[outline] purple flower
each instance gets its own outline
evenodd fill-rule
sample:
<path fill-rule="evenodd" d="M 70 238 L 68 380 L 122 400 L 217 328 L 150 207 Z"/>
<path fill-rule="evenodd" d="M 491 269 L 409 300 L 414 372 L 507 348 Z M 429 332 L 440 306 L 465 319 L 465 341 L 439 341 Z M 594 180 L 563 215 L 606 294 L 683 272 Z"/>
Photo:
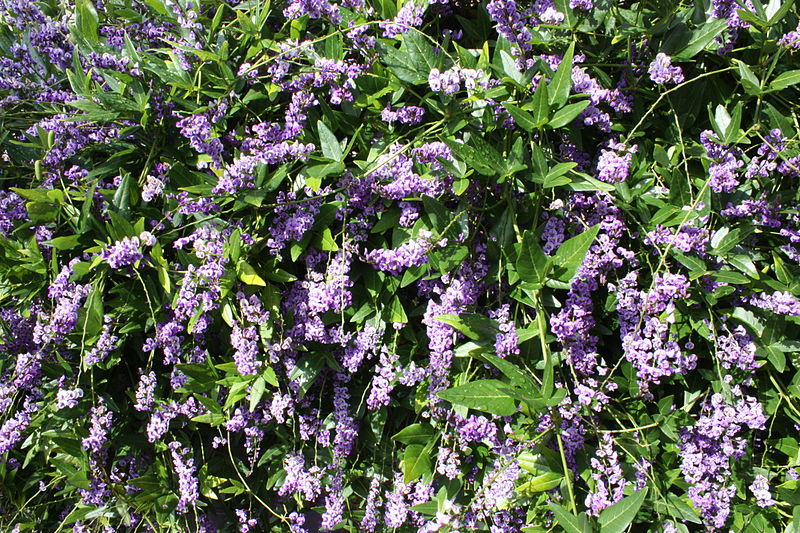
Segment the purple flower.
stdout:
<path fill-rule="evenodd" d="M 650 64 L 648 72 L 651 80 L 657 84 L 678 84 L 683 82 L 684 78 L 681 67 L 676 66 L 672 66 L 670 57 L 663 53 L 658 53 L 654 61 Z"/>
<path fill-rule="evenodd" d="M 195 474 L 196 470 L 193 458 L 189 456 L 190 452 L 189 448 L 182 448 L 180 442 L 174 441 L 169 444 L 171 453 L 174 469 L 178 476 L 179 494 L 179 499 L 176 511 L 181 514 L 188 512 L 188 507 L 193 506 L 199 495 L 199 486 L 197 478 Z"/>
<path fill-rule="evenodd" d="M 258 344 L 258 333 L 255 326 L 249 326 L 242 329 L 238 324 L 234 324 L 231 333 L 230 340 L 231 345 L 235 350 L 233 357 L 240 375 L 252 375 L 257 373 L 261 365 L 261 361 L 258 360 L 259 351 Z"/>
<path fill-rule="evenodd" d="M 151 411 L 155 402 L 154 395 L 156 384 L 156 375 L 154 371 L 151 371 L 146 374 L 142 373 L 135 393 L 136 401 L 133 408 L 139 411 Z"/>
<path fill-rule="evenodd" d="M 84 394 L 82 388 L 76 388 L 71 390 L 61 389 L 57 392 L 57 405 L 59 409 L 68 408 L 75 408 L 78 404 L 78 400 L 83 397 Z"/>
<path fill-rule="evenodd" d="M 99 453 L 103 448 L 108 438 L 108 432 L 111 426 L 113 418 L 113 414 L 107 408 L 104 401 L 100 398 L 97 405 L 91 408 L 89 436 L 82 439 L 82 449 L 89 450 L 94 453 Z"/>
<path fill-rule="evenodd" d="M 767 507 L 775 505 L 776 503 L 771 494 L 769 488 L 769 481 L 764 475 L 757 475 L 749 488 L 753 494 L 759 507 Z"/>
<path fill-rule="evenodd" d="M 107 262 L 110 267 L 114 269 L 118 269 L 124 266 L 132 265 L 143 258 L 143 255 L 139 248 L 140 242 L 138 237 L 124 237 L 121 241 L 117 241 L 114 245 L 107 247 L 100 252 L 100 257 Z"/>
<path fill-rule="evenodd" d="M 93 348 L 86 354 L 85 359 L 86 365 L 93 365 L 103 360 L 116 348 L 116 344 L 119 339 L 112 331 L 112 318 L 107 315 L 104 318 L 104 324 L 100 335 Z"/>
<path fill-rule="evenodd" d="M 321 472 L 319 468 L 315 466 L 307 468 L 302 455 L 298 452 L 291 452 L 286 455 L 284 462 L 284 468 L 286 476 L 282 485 L 278 490 L 278 495 L 283 496 L 290 494 L 296 494 L 301 495 L 305 501 L 314 502 L 320 494 L 321 488 Z"/>
<path fill-rule="evenodd" d="M 616 503 L 622 499 L 627 481 L 624 476 L 617 453 L 614 449 L 614 443 L 610 433 L 603 433 L 600 440 L 600 444 L 596 452 L 596 456 L 591 459 L 592 477 L 595 483 L 594 490 L 586 496 L 586 505 L 591 516 L 598 516 L 602 510 Z"/>
<path fill-rule="evenodd" d="M 422 265 L 428 262 L 428 253 L 432 246 L 431 240 L 433 236 L 431 233 L 425 230 L 420 230 L 420 238 L 409 241 L 401 245 L 396 249 L 375 249 L 366 253 L 364 259 L 365 261 L 374 265 L 376 269 L 386 271 L 392 274 L 396 275 L 409 268 Z"/>
<path fill-rule="evenodd" d="M 627 180 L 632 159 L 632 154 L 636 152 L 637 148 L 635 145 L 629 149 L 622 143 L 617 143 L 609 140 L 609 146 L 610 150 L 602 149 L 597 165 L 597 177 L 602 181 L 613 183 L 621 182 Z"/>
<path fill-rule="evenodd" d="M 409 0 L 400 9 L 392 22 L 379 22 L 379 26 L 383 31 L 383 36 L 387 38 L 394 38 L 414 27 L 422 25 L 422 15 L 424 14 L 425 8 L 417 5 L 414 0 Z"/>

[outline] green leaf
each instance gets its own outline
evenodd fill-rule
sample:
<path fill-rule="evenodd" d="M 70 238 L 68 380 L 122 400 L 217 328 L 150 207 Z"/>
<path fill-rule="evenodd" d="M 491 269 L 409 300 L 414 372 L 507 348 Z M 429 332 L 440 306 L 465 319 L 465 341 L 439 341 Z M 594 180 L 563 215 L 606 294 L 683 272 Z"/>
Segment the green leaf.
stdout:
<path fill-rule="evenodd" d="M 583 100 L 581 101 L 567 105 L 556 111 L 550 120 L 547 125 L 549 128 L 556 129 L 563 127 L 571 122 L 591 103 L 590 100 Z"/>
<path fill-rule="evenodd" d="M 35 223 L 54 221 L 57 217 L 59 212 L 59 206 L 50 203 L 38 202 L 28 202 L 26 205 L 26 210 L 31 221 Z"/>
<path fill-rule="evenodd" d="M 578 165 L 573 162 L 562 162 L 554 166 L 547 174 L 542 185 L 545 188 L 553 188 L 571 183 L 571 178 L 564 176 L 564 175 Z"/>
<path fill-rule="evenodd" d="M 439 397 L 455 405 L 465 406 L 469 408 L 502 416 L 510 416 L 516 412 L 516 403 L 512 397 L 505 393 L 500 391 L 499 387 L 507 388 L 508 386 L 500 381 L 488 379 L 471 382 L 464 385 L 451 388 L 438 393 Z"/>
<path fill-rule="evenodd" d="M 493 366 L 499 370 L 516 386 L 523 388 L 538 395 L 538 388 L 532 378 L 526 372 L 516 365 L 508 360 L 500 357 L 492 353 L 482 352 L 477 357 L 481 360 Z"/>
<path fill-rule="evenodd" d="M 541 78 L 532 99 L 532 115 L 535 128 L 537 129 L 548 123 L 550 118 L 549 113 L 550 109 L 548 99 L 548 89 L 543 77 Z"/>
<path fill-rule="evenodd" d="M 551 260 L 558 270 L 558 275 L 556 279 L 566 282 L 570 282 L 582 263 L 588 251 L 599 231 L 599 225 L 596 225 L 591 228 L 576 236 L 566 241 L 561 245 Z"/>
<path fill-rule="evenodd" d="M 518 126 L 528 132 L 534 131 L 537 127 L 532 115 L 526 111 L 510 103 L 505 103 L 503 104 Z"/>
<path fill-rule="evenodd" d="M 736 61 L 738 71 L 742 85 L 745 90 L 748 94 L 755 95 L 761 94 L 761 83 L 747 64 L 741 61 Z"/>
<path fill-rule="evenodd" d="M 426 423 L 416 423 L 406 427 L 399 432 L 392 436 L 392 439 L 408 445 L 415 444 L 426 444 L 437 434 L 433 427 Z"/>
<path fill-rule="evenodd" d="M 731 117 L 730 115 L 723 105 L 719 104 L 715 109 L 715 111 L 712 122 L 715 127 L 715 131 L 720 139 L 723 139 L 725 132 L 728 128 L 731 122 Z M 654 225 L 659 222 L 653 222 Z"/>
<path fill-rule="evenodd" d="M 523 235 L 523 239 L 516 265 L 517 272 L 522 280 L 532 285 L 536 288 L 541 288 L 544 284 L 551 266 L 550 259 L 542 250 L 539 244 L 539 240 L 535 233 L 527 229 Z"/>
<path fill-rule="evenodd" d="M 266 387 L 266 381 L 263 377 L 259 376 L 253 383 L 250 393 L 249 398 L 249 411 L 253 412 L 261 399 L 265 391 Z"/>
<path fill-rule="evenodd" d="M 557 521 L 566 533 L 584 533 L 583 528 L 579 519 L 579 518 L 572 514 L 563 507 L 555 503 L 550 502 L 548 506 L 555 515 Z"/>
<path fill-rule="evenodd" d="M 75 4 L 75 16 L 76 28 L 82 37 L 91 42 L 98 42 L 98 29 L 99 21 L 98 14 L 91 0 L 78 0 Z"/>
<path fill-rule="evenodd" d="M 127 172 L 122 175 L 120 183 L 113 197 L 112 204 L 120 215 L 127 218 L 129 215 L 130 195 L 131 185 L 131 174 Z"/>
<path fill-rule="evenodd" d="M 417 30 L 412 30 L 403 34 L 400 49 L 390 48 L 384 52 L 383 61 L 400 80 L 416 84 L 426 83 L 431 70 L 435 68 L 442 68 L 442 55 L 435 53 L 433 48 L 429 43 L 426 36 Z"/>
<path fill-rule="evenodd" d="M 524 85 L 524 76 L 517 66 L 516 62 L 510 54 L 504 50 L 499 51 L 504 74 L 519 85 Z"/>
<path fill-rule="evenodd" d="M 781 90 L 800 83 L 800 70 L 793 70 L 791 71 L 785 72 L 777 76 L 770 84 L 770 90 Z"/>
<path fill-rule="evenodd" d="M 253 267 L 248 263 L 243 261 L 238 264 L 238 273 L 239 279 L 247 285 L 262 286 L 267 286 L 266 282 L 258 275 Z"/>
<path fill-rule="evenodd" d="M 564 55 L 558 69 L 552 78 L 549 87 L 549 101 L 551 105 L 557 108 L 562 108 L 567 101 L 572 85 L 572 64 L 575 46 L 575 42 L 573 41 Z"/>
<path fill-rule="evenodd" d="M 459 315 L 453 314 L 448 314 L 438 315 L 433 318 L 453 327 L 468 337 L 473 340 L 490 340 L 493 342 L 499 330 L 498 324 L 487 316 L 475 313 L 464 313 Z"/>
<path fill-rule="evenodd" d="M 769 19 L 769 24 L 770 26 L 775 24 L 783 18 L 789 11 L 793 5 L 794 0 L 786 0 L 782 2 L 779 0 L 770 0 L 765 12 L 765 13 Z"/>
<path fill-rule="evenodd" d="M 735 107 L 728 126 L 725 130 L 723 139 L 725 143 L 731 144 L 738 140 L 742 117 L 742 102 L 738 102 Z"/>
<path fill-rule="evenodd" d="M 75 248 L 79 243 L 81 235 L 73 235 L 67 236 L 53 238 L 49 242 L 52 247 L 58 250 L 67 250 Z"/>
<path fill-rule="evenodd" d="M 504 172 L 507 168 L 507 159 L 502 156 L 494 146 L 483 139 L 481 135 L 471 134 L 469 141 L 469 145 L 474 148 L 475 153 L 485 164 L 494 169 L 495 173 Z"/>
<path fill-rule="evenodd" d="M 323 121 L 319 120 L 317 123 L 321 146 L 322 152 L 325 157 L 336 162 L 342 162 L 343 154 L 341 146 L 335 136 Z"/>
<path fill-rule="evenodd" d="M 529 481 L 517 487 L 517 491 L 532 494 L 547 491 L 559 486 L 563 478 L 562 474 L 554 472 L 548 472 L 535 477 Z"/>
<path fill-rule="evenodd" d="M 444 139 L 445 144 L 450 147 L 454 154 L 462 160 L 471 168 L 485 176 L 495 176 L 504 167 L 493 167 L 480 155 L 476 149 L 471 146 L 456 142 L 451 139 Z"/>
<path fill-rule="evenodd" d="M 703 24 L 700 28 L 698 28 L 692 31 L 690 39 L 686 46 L 673 55 L 673 59 L 680 60 L 686 60 L 690 59 L 699 53 L 719 35 L 728 25 L 727 19 L 713 19 Z"/>
<path fill-rule="evenodd" d="M 329 227 L 324 228 L 320 237 L 320 249 L 324 251 L 338 251 L 339 248 Z"/>
<path fill-rule="evenodd" d="M 423 444 L 412 444 L 407 446 L 403 458 L 403 477 L 406 484 L 417 479 L 423 475 L 431 471 L 431 460 L 430 453 Z"/>
<path fill-rule="evenodd" d="M 599 520 L 601 527 L 601 533 L 621 533 L 631 524 L 644 501 L 647 493 L 647 488 L 645 487 L 600 512 Z"/>

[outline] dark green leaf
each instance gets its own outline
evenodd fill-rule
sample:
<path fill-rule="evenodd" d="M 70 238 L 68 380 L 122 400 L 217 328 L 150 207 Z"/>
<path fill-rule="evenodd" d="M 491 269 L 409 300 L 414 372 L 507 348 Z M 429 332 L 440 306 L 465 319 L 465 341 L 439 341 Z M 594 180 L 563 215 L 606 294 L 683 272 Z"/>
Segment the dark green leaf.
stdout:
<path fill-rule="evenodd" d="M 509 416 L 516 412 L 516 403 L 512 397 L 505 393 L 500 391 L 499 388 L 508 388 L 506 384 L 496 380 L 480 380 L 445 390 L 438 393 L 439 397 L 455 405 L 460 405 L 473 409 L 503 416 Z"/>
<path fill-rule="evenodd" d="M 415 444 L 426 444 L 436 435 L 436 431 L 429 424 L 423 423 L 416 423 L 404 428 L 404 429 L 392 436 L 392 439 L 408 445 Z"/>
<path fill-rule="evenodd" d="M 573 41 L 564 55 L 557 71 L 552 78 L 549 87 L 549 103 L 556 108 L 562 108 L 567 101 L 572 85 L 572 65 L 575 46 L 575 42 Z"/>
<path fill-rule="evenodd" d="M 321 148 L 324 156 L 336 162 L 342 162 L 343 154 L 341 146 L 335 136 L 323 121 L 319 120 L 317 124 L 321 145 Z"/>
<path fill-rule="evenodd" d="M 554 514 L 558 523 L 566 533 L 584 533 L 579 518 L 572 514 L 564 508 L 556 503 L 550 502 L 548 506 Z"/>
<path fill-rule="evenodd" d="M 601 533 L 621 533 L 631 524 L 644 501 L 647 493 L 646 487 L 625 498 L 615 504 L 601 511 L 599 518 L 601 526 Z"/>
<path fill-rule="evenodd" d="M 677 60 L 685 60 L 690 59 L 696 55 L 715 39 L 722 31 L 728 27 L 727 19 L 719 19 L 715 18 L 706 22 L 698 28 L 692 31 L 688 44 L 676 53 L 673 58 Z"/>
<path fill-rule="evenodd" d="M 573 121 L 591 102 L 588 100 L 583 100 L 581 101 L 567 105 L 555 112 L 553 116 L 547 124 L 549 128 L 556 129 L 563 127 Z"/>
<path fill-rule="evenodd" d="M 403 480 L 406 484 L 417 479 L 423 475 L 431 471 L 431 460 L 430 453 L 423 444 L 412 444 L 407 446 L 403 458 Z"/>
<path fill-rule="evenodd" d="M 777 76 L 770 84 L 770 90 L 781 90 L 800 83 L 800 70 L 793 70 L 791 71 L 785 72 Z"/>
<path fill-rule="evenodd" d="M 452 314 L 438 315 L 433 318 L 453 327 L 468 337 L 473 340 L 489 340 L 494 341 L 496 335 L 499 331 L 498 324 L 493 320 L 484 315 L 473 313 L 466 313 L 459 315 Z"/>
<path fill-rule="evenodd" d="M 523 235 L 523 241 L 520 248 L 520 252 L 516 264 L 516 268 L 519 275 L 522 280 L 536 287 L 542 287 L 545 283 L 550 266 L 550 259 L 542 250 L 540 246 L 538 237 L 531 231 L 527 230 Z"/>
<path fill-rule="evenodd" d="M 567 282 L 571 281 L 584 259 L 588 251 L 599 231 L 599 225 L 596 225 L 591 228 L 576 236 L 566 241 L 561 245 L 552 259 L 552 263 L 558 270 L 558 274 L 557 279 Z"/>
<path fill-rule="evenodd" d="M 503 104 L 518 126 L 528 132 L 533 131 L 538 127 L 532 115 L 526 111 L 510 103 L 505 103 Z"/>
<path fill-rule="evenodd" d="M 543 78 L 541 78 L 532 99 L 532 116 L 534 125 L 537 129 L 548 123 L 550 117 L 549 112 L 550 110 L 548 98 L 548 88 Z"/>

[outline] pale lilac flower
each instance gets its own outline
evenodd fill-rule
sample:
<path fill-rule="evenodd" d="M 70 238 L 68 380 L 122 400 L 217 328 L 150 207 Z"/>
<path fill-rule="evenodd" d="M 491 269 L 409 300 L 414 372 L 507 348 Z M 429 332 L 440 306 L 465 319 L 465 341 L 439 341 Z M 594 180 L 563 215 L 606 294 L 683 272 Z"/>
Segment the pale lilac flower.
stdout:
<path fill-rule="evenodd" d="M 657 84 L 677 84 L 683 82 L 684 78 L 681 67 L 677 66 L 672 66 L 670 57 L 663 53 L 658 53 L 655 59 L 649 66 L 649 74 L 652 81 Z"/>

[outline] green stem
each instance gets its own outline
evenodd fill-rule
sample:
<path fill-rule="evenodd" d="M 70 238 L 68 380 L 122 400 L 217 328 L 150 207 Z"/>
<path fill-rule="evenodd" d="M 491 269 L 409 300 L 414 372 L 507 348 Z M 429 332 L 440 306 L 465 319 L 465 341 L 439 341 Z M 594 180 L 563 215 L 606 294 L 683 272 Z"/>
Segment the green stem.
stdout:
<path fill-rule="evenodd" d="M 567 463 L 563 442 L 560 433 L 556 433 L 557 440 L 563 468 L 564 472 L 564 478 L 566 482 L 570 503 L 570 510 L 574 515 L 577 511 L 571 477 L 572 476 L 572 472 Z"/>

